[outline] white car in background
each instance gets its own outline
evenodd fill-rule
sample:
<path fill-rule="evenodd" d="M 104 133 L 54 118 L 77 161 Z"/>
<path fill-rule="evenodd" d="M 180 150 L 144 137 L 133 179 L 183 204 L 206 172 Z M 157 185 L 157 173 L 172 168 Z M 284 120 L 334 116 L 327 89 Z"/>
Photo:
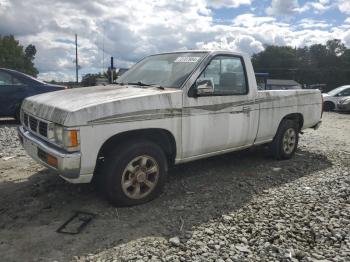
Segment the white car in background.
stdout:
<path fill-rule="evenodd" d="M 350 85 L 345 85 L 332 90 L 331 91 L 327 93 L 323 93 L 324 106 L 324 110 L 327 111 L 331 111 L 337 109 L 337 105 L 341 99 L 347 96 L 350 96 Z"/>

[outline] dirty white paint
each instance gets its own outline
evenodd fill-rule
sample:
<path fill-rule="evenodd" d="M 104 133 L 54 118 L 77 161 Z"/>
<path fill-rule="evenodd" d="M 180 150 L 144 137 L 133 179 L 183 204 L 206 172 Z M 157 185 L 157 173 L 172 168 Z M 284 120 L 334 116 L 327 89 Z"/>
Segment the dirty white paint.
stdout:
<path fill-rule="evenodd" d="M 175 162 L 179 163 L 248 147 L 272 140 L 283 117 L 292 113 L 300 113 L 304 119 L 303 128 L 308 128 L 317 124 L 321 117 L 321 93 L 317 90 L 263 91 L 257 91 L 255 76 L 249 57 L 245 55 L 228 52 L 217 52 L 212 50 L 184 84 L 182 89 L 161 89 L 111 85 L 84 88 L 54 92 L 28 98 L 22 105 L 23 110 L 40 118 L 69 127 L 79 127 L 80 131 L 81 151 L 81 162 L 80 177 L 70 182 L 89 182 L 92 177 L 98 153 L 103 144 L 111 137 L 120 133 L 138 129 L 157 128 L 169 131 L 175 139 L 177 151 Z M 189 97 L 188 92 L 203 69 L 213 56 L 226 54 L 241 56 L 244 60 L 250 92 L 246 95 L 212 96 L 193 98 Z"/>

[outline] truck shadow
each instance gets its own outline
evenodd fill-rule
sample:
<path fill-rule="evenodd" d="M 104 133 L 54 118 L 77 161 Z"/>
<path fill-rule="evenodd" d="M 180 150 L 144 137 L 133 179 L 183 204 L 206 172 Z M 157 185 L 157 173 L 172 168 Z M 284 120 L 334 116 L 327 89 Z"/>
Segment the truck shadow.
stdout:
<path fill-rule="evenodd" d="M 32 175 L 26 181 L 16 182 L 9 181 L 0 183 L 0 234 L 4 235 L 0 244 L 0 251 L 7 259 L 11 259 L 11 254 L 19 254 L 31 261 L 39 258 L 35 255 L 40 251 L 42 258 L 50 260 L 68 260 L 75 256 L 95 252 L 140 238 L 153 236 L 162 237 L 182 236 L 194 226 L 204 223 L 213 218 L 233 212 L 247 204 L 253 196 L 271 188 L 276 187 L 330 167 L 332 163 L 322 154 L 299 150 L 293 159 L 285 161 L 276 161 L 266 156 L 266 150 L 258 148 L 197 161 L 177 166 L 170 170 L 169 178 L 164 193 L 158 198 L 151 202 L 140 206 L 124 208 L 116 208 L 109 205 L 96 191 L 92 185 L 74 185 L 66 183 L 56 175 L 47 170 L 43 169 Z M 74 236 L 63 235 L 55 232 L 57 228 L 73 215 L 75 210 L 80 210 L 98 214 L 81 234 Z M 29 232 L 37 232 L 36 237 L 25 235 Z M 54 240 L 55 248 L 51 248 Z M 31 253 L 27 250 L 37 250 Z"/>

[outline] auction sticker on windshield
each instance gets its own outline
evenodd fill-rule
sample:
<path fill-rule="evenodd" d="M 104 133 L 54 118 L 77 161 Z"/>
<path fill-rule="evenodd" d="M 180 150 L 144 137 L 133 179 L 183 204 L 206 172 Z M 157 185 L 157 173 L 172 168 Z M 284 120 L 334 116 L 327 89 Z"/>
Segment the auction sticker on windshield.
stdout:
<path fill-rule="evenodd" d="M 180 63 L 180 62 L 183 63 L 195 63 L 201 58 L 199 57 L 179 57 L 173 62 Z"/>

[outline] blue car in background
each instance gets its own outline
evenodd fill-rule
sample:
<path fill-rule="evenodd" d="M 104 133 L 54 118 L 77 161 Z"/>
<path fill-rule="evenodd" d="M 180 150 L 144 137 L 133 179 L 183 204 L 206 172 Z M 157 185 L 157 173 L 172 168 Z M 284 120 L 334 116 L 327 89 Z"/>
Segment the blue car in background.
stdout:
<path fill-rule="evenodd" d="M 67 87 L 56 85 L 48 84 L 40 81 L 28 75 L 21 73 L 17 71 L 3 68 L 0 68 L 0 117 L 15 117 L 18 121 L 19 119 L 21 103 L 27 97 L 43 93 L 61 90 L 65 89 Z"/>

